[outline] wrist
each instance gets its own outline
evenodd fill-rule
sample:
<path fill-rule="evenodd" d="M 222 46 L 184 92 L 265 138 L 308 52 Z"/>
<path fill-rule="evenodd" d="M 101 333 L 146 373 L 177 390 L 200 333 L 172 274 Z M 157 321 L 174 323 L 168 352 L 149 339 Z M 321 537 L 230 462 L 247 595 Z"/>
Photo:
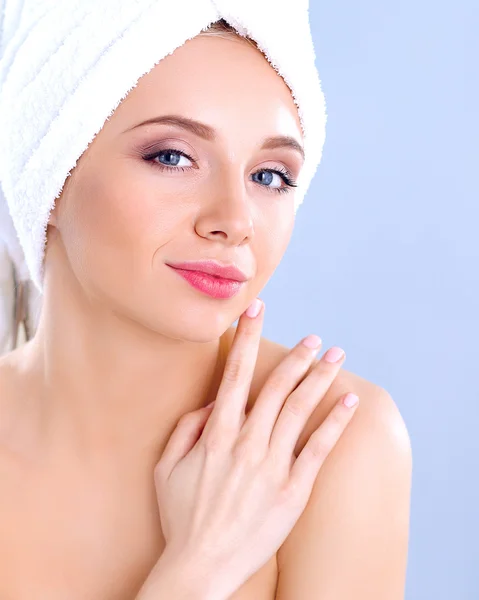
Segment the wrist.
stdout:
<path fill-rule="evenodd" d="M 165 550 L 155 565 L 142 587 L 135 600 L 226 600 L 229 596 L 223 595 L 215 585 L 212 571 L 202 566 L 198 556 L 176 555 L 171 555 Z"/>

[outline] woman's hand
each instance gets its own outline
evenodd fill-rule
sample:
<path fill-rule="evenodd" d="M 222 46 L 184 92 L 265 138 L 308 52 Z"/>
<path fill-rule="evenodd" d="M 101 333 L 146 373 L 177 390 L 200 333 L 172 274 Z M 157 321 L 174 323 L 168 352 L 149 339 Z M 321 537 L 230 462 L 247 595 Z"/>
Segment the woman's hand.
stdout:
<path fill-rule="evenodd" d="M 264 314 L 263 305 L 257 318 L 250 318 L 245 312 L 241 315 L 215 402 L 197 411 L 184 415 L 173 432 L 155 469 L 155 480 L 162 527 L 166 542 L 165 553 L 171 557 L 191 557 L 208 576 L 215 577 L 214 590 L 221 589 L 227 598 L 276 553 L 290 532 L 306 506 L 319 470 L 354 414 L 355 409 L 338 402 L 321 425 L 310 437 L 299 456 L 295 459 L 294 448 L 308 419 L 331 385 L 344 361 L 344 352 L 336 362 L 328 362 L 328 352 L 307 375 L 318 350 L 299 342 L 269 376 L 248 416 L 245 411 L 258 353 Z"/>

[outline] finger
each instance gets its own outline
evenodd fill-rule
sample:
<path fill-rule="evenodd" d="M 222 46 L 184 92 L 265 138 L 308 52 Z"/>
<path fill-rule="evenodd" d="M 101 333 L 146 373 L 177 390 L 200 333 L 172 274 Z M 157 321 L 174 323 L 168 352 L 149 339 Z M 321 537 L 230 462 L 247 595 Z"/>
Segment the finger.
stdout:
<path fill-rule="evenodd" d="M 273 430 L 270 442 L 270 453 L 279 464 L 289 465 L 290 459 L 300 435 L 312 413 L 327 392 L 337 375 L 345 359 L 345 353 L 341 348 L 333 347 L 328 350 L 308 375 L 290 395 L 284 404 Z"/>
<path fill-rule="evenodd" d="M 179 420 L 175 429 L 169 438 L 164 450 L 159 461 L 156 466 L 156 472 L 163 481 L 166 481 L 177 464 L 181 460 L 191 451 L 200 437 L 205 424 L 213 409 L 214 402 L 196 411 L 183 415 Z"/>
<path fill-rule="evenodd" d="M 344 398 L 353 397 L 359 400 L 355 394 L 348 393 L 335 405 L 323 422 L 312 434 L 294 463 L 290 475 L 289 486 L 293 494 L 298 494 L 298 498 L 305 495 L 303 499 L 307 501 L 320 469 L 329 454 L 336 444 L 354 415 L 360 402 L 351 407 L 344 405 Z"/>
<path fill-rule="evenodd" d="M 258 353 L 264 314 L 264 304 L 261 300 L 257 299 L 261 303 L 260 312 L 256 317 L 249 317 L 246 311 L 240 316 L 232 345 L 227 357 L 221 382 L 219 387 L 213 412 L 204 430 L 204 438 L 208 435 L 211 430 L 216 429 L 221 431 L 239 428 L 243 422 L 250 388 L 255 368 Z"/>
<path fill-rule="evenodd" d="M 320 350 L 322 342 L 318 336 L 311 335 L 305 338 L 299 342 L 270 374 L 262 388 L 250 413 L 242 428 L 240 435 L 242 439 L 254 440 L 255 446 L 260 446 L 265 449 L 269 447 L 273 429 L 286 398 L 293 392 L 310 368 L 314 358 Z"/>

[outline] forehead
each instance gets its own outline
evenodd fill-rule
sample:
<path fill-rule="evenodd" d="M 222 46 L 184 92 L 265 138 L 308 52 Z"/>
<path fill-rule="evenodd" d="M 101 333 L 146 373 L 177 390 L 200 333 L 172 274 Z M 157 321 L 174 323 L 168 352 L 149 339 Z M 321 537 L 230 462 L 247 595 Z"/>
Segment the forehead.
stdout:
<path fill-rule="evenodd" d="M 291 135 L 301 140 L 302 134 L 298 113 L 289 88 L 261 52 L 243 39 L 230 36 L 198 36 L 187 41 L 172 53 L 164 58 L 139 80 L 137 86 L 132 89 L 116 110 L 111 120 L 123 129 L 134 126 L 138 122 L 161 114 L 178 113 L 207 123 L 230 134 L 245 134 L 245 128 L 256 128 L 259 134 L 270 135 L 274 134 Z"/>

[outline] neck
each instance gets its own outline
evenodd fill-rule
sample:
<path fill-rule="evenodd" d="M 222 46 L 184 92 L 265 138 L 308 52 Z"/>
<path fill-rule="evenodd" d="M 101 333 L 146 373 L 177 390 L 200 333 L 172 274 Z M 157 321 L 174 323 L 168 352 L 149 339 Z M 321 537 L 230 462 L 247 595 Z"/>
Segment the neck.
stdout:
<path fill-rule="evenodd" d="M 182 415 L 199 408 L 215 399 L 224 366 L 223 337 L 203 342 L 167 337 L 98 307 L 94 309 L 57 298 L 44 301 L 41 318 L 35 337 L 30 341 L 24 355 L 24 363 L 29 389 L 27 395 L 35 400 L 29 404 L 38 437 L 53 453 L 71 451 L 80 456 L 132 457 L 138 455 L 152 463 L 157 462 L 168 439 Z"/>

